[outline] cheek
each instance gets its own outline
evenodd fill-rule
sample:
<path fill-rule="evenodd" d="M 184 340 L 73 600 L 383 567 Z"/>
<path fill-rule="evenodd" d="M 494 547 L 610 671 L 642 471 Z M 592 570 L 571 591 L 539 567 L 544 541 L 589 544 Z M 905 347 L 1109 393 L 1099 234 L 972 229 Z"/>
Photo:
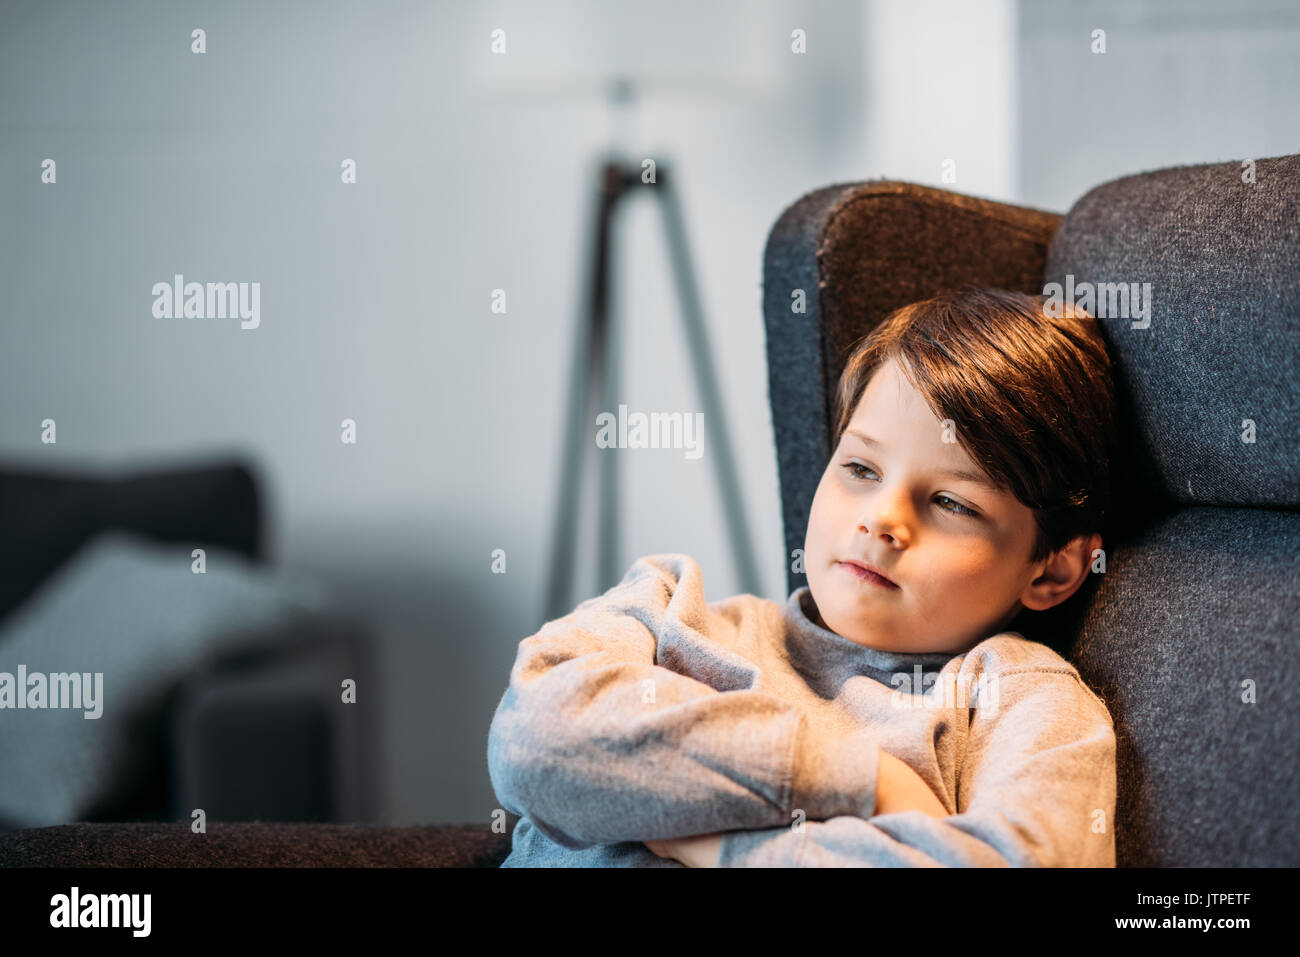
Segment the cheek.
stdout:
<path fill-rule="evenodd" d="M 973 597 L 985 596 L 992 599 L 1003 581 L 1012 577 L 1011 565 L 1000 557 L 1000 548 L 990 540 L 963 537 L 944 549 L 942 555 L 930 555 L 930 567 L 933 572 L 931 584 L 948 592 L 969 594 Z"/>
<path fill-rule="evenodd" d="M 834 490 L 830 487 L 827 477 L 824 476 L 817 489 L 810 507 L 808 526 L 806 535 L 805 552 L 810 555 L 820 554 L 829 547 L 828 536 L 832 531 L 835 511 Z"/>

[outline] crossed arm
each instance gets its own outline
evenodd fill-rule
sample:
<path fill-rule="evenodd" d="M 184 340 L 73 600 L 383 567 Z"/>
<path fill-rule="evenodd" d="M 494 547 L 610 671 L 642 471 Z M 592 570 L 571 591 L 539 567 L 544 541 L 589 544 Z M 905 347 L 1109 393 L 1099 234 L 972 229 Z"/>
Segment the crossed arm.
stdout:
<path fill-rule="evenodd" d="M 887 814 L 915 810 L 939 819 L 950 817 L 949 813 L 917 773 L 905 763 L 882 750 L 879 754 L 876 797 L 876 814 Z M 718 867 L 720 862 L 722 839 L 721 831 L 681 838 L 643 841 L 658 857 L 675 859 L 689 867 Z"/>
<path fill-rule="evenodd" d="M 726 830 L 788 826 L 796 809 L 809 821 L 844 815 L 863 817 L 912 809 L 943 816 L 947 811 L 911 767 L 879 749 L 876 735 L 866 729 L 838 735 L 812 722 L 794 704 L 746 685 L 750 664 L 737 656 L 735 675 L 726 691 L 654 663 L 681 630 L 727 626 L 705 603 L 698 565 L 687 556 L 665 555 L 639 559 L 617 586 L 523 640 L 488 734 L 488 763 L 494 789 L 502 804 L 518 815 L 526 811 L 541 834 L 570 849 L 628 841 L 653 842 L 719 833 Z"/>

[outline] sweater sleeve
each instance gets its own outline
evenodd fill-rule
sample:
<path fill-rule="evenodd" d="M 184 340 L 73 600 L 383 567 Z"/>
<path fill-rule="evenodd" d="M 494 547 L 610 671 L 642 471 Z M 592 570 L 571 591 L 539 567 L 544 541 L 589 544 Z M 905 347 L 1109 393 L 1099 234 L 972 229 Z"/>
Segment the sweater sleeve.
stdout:
<path fill-rule="evenodd" d="M 689 556 L 672 554 L 639 558 L 618 585 L 522 641 L 487 736 L 489 775 L 497 798 L 506 809 L 529 818 L 541 833 L 565 848 L 679 837 L 738 828 L 760 828 L 788 824 L 796 807 L 829 817 L 840 814 L 868 816 L 874 808 L 878 751 L 877 736 L 865 730 L 848 735 L 836 734 L 813 722 L 794 704 L 751 687 L 755 667 L 734 650 L 710 641 L 714 629 L 757 626 L 754 616 L 740 615 L 734 624 L 705 603 L 698 565 Z M 708 681 L 673 670 L 695 648 L 695 672 Z"/>
<path fill-rule="evenodd" d="M 966 756 L 958 777 L 957 813 L 938 820 L 918 810 L 879 815 L 866 820 L 859 816 L 837 816 L 779 828 L 727 831 L 722 838 L 719 866 L 832 867 L 1000 867 L 1115 866 L 1113 823 L 1116 789 L 1116 738 L 1108 709 L 1073 672 L 1036 670 L 1009 673 L 1000 677 L 999 707 L 973 708 Z"/>

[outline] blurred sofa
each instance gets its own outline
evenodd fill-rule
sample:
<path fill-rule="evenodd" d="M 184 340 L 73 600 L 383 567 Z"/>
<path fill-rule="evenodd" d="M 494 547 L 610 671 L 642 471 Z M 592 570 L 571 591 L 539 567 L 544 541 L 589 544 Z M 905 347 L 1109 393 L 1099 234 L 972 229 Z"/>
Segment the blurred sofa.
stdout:
<path fill-rule="evenodd" d="M 64 824 L 183 821 L 186 830 L 195 808 L 212 821 L 362 822 L 376 816 L 373 708 L 365 706 L 369 683 L 366 628 L 337 612 L 312 583 L 287 579 L 265 561 L 264 511 L 257 481 L 246 464 L 218 463 L 108 477 L 0 467 L 0 670 L 102 672 L 102 714 L 96 719 L 53 709 L 0 710 L 0 831 L 56 834 Z M 362 690 L 356 706 L 339 704 L 339 686 L 343 677 L 355 679 Z M 205 550 L 206 573 L 192 574 L 191 552 Z M 14 864 L 11 844 L 0 845 L 0 862 Z"/>

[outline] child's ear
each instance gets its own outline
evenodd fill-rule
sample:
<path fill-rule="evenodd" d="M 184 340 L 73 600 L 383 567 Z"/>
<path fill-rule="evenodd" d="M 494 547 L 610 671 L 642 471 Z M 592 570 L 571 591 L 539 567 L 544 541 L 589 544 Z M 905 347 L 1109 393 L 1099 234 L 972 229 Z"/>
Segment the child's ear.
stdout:
<path fill-rule="evenodd" d="M 1020 600 L 1026 608 L 1037 611 L 1045 610 L 1063 602 L 1082 586 L 1091 570 L 1093 552 L 1101 546 L 1101 535 L 1096 533 L 1077 536 L 1046 559 L 1038 576 L 1026 586 Z"/>

